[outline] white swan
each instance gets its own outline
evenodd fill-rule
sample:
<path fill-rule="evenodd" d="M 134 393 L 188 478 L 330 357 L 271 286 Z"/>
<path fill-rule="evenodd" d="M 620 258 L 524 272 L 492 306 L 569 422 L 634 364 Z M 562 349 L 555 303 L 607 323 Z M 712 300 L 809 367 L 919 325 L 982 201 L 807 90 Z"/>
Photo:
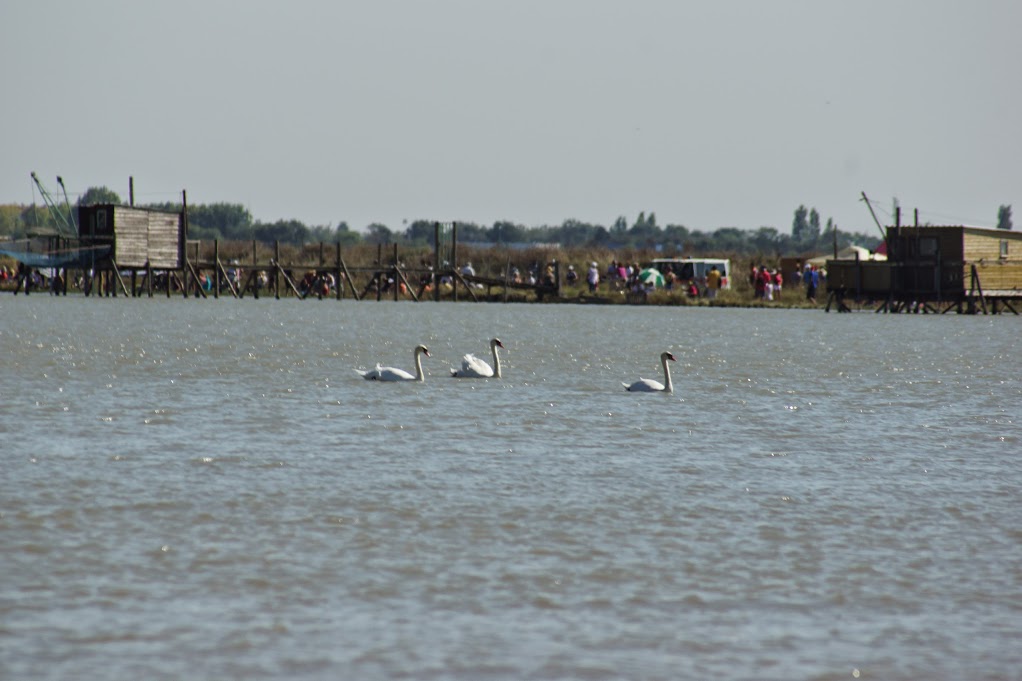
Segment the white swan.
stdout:
<path fill-rule="evenodd" d="M 489 344 L 492 354 L 494 367 L 492 368 L 484 361 L 471 354 L 466 354 L 463 358 L 461 370 L 451 368 L 451 373 L 453 377 L 464 378 L 487 378 L 492 377 L 501 378 L 501 367 L 497 349 L 505 347 L 499 339 L 493 338 Z"/>
<path fill-rule="evenodd" d="M 622 383 L 626 390 L 634 392 L 660 392 L 673 393 L 673 385 L 668 365 L 668 361 L 677 361 L 671 352 L 662 352 L 660 357 L 664 372 L 665 378 L 665 385 L 653 380 L 640 378 L 639 380 L 631 384 Z"/>
<path fill-rule="evenodd" d="M 418 345 L 415 349 L 414 354 L 415 368 L 416 372 L 414 376 L 406 371 L 392 367 L 384 367 L 378 364 L 374 369 L 365 371 L 356 369 L 357 373 L 367 380 L 390 381 L 424 381 L 424 376 L 422 368 L 421 359 L 422 355 L 430 357 L 430 353 L 426 346 L 422 345 Z"/>

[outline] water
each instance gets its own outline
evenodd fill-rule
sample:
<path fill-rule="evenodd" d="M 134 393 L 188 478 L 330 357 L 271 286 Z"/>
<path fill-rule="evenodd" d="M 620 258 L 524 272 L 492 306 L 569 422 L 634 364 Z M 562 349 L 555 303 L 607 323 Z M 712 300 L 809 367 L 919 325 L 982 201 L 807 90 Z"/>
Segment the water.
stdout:
<path fill-rule="evenodd" d="M 0 679 L 781 679 L 1019 679 L 1022 666 L 1022 541 L 1019 322 L 1016 317 L 904 316 L 787 311 L 312 301 L 85 300 L 0 296 L 0 425 L 3 471 L 0 501 Z M 483 355 L 492 336 L 503 339 L 505 380 L 461 381 L 445 376 L 465 351 Z M 412 348 L 421 341 L 431 347 L 423 385 L 363 382 L 352 370 L 381 362 L 412 370 Z M 657 355 L 666 348 L 674 353 L 675 395 L 628 394 L 620 382 L 662 377 Z"/>

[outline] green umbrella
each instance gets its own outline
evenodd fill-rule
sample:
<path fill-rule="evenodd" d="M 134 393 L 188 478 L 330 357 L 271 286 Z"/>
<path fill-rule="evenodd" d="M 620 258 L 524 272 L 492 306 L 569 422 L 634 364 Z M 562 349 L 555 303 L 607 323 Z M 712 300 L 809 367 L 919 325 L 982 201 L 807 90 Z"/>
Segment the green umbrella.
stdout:
<path fill-rule="evenodd" d="M 664 277 L 658 269 L 650 267 L 643 270 L 639 273 L 639 281 L 645 284 L 651 284 L 656 288 L 662 288 L 665 283 Z"/>

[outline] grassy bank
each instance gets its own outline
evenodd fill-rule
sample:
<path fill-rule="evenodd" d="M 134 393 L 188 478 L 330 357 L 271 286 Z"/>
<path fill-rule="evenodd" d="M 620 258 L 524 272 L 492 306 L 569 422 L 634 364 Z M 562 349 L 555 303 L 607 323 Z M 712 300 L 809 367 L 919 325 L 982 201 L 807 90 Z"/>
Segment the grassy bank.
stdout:
<path fill-rule="evenodd" d="M 561 265 L 562 299 L 547 302 L 598 304 L 642 304 L 672 306 L 753 307 L 770 308 L 813 308 L 825 304 L 825 287 L 821 287 L 817 304 L 807 301 L 802 287 L 787 287 L 778 299 L 767 301 L 756 299 L 747 275 L 754 263 L 772 268 L 779 266 L 779 257 L 751 256 L 724 253 L 699 256 L 730 258 L 732 290 L 721 290 L 716 300 L 689 298 L 683 290 L 658 290 L 645 296 L 631 295 L 602 280 L 596 294 L 590 294 L 583 278 L 590 263 L 597 262 L 602 279 L 610 262 L 615 261 L 642 265 L 664 255 L 653 250 L 589 248 L 557 249 L 535 247 L 525 249 L 463 247 L 458 250 L 458 265 L 470 262 L 478 275 L 503 280 L 507 267 L 517 267 L 525 278 L 531 269 L 541 274 L 549 263 L 556 261 Z M 311 244 L 300 247 L 281 244 L 280 260 L 297 271 L 333 266 L 336 251 L 332 245 Z M 385 267 L 393 261 L 393 245 L 378 247 L 367 243 L 343 249 L 342 256 L 347 266 L 353 268 Z M 433 263 L 433 250 L 426 247 L 398 247 L 398 258 L 403 268 L 411 274 Z M 253 255 L 251 242 L 220 242 L 219 256 L 225 264 L 235 260 L 244 268 L 250 265 Z M 535 294 L 513 289 L 507 296 L 508 302 L 536 302 Z M 475 293 L 483 299 L 504 300 L 503 290 L 498 288 L 491 291 L 479 290 Z M 573 265 L 581 278 L 578 284 L 567 286 L 565 276 L 569 265 Z M 199 257 L 205 261 L 213 258 L 212 242 L 202 242 Z M 258 261 L 263 262 L 272 257 L 272 248 L 258 244 Z M 14 284 L 10 281 L 0 286 L 0 291 L 12 291 Z M 14 268 L 14 261 L 3 257 L 0 261 Z"/>
<path fill-rule="evenodd" d="M 610 261 L 632 263 L 642 266 L 663 255 L 652 250 L 566 249 L 540 249 L 514 250 L 494 248 L 490 249 L 460 249 L 459 262 L 471 261 L 477 273 L 486 276 L 501 278 L 508 264 L 519 268 L 524 275 L 530 268 L 542 272 L 547 263 L 557 260 L 561 265 L 562 289 L 562 302 L 577 302 L 597 304 L 636 304 L 690 306 L 782 308 L 815 308 L 825 304 L 825 287 L 821 286 L 816 303 L 806 300 L 805 291 L 801 286 L 787 288 L 772 301 L 756 299 L 748 275 L 753 265 L 775 268 L 780 265 L 778 256 L 746 256 L 735 254 L 703 254 L 694 257 L 716 257 L 729 259 L 732 267 L 731 290 L 721 290 L 716 299 L 691 298 L 682 290 L 658 290 L 644 297 L 631 295 L 602 280 L 595 294 L 589 294 L 587 285 L 583 281 L 590 262 L 596 262 L 603 278 Z M 564 278 L 568 265 L 573 265 L 580 277 L 579 284 L 568 286 Z M 535 298 L 516 291 L 510 298 L 529 303 Z"/>

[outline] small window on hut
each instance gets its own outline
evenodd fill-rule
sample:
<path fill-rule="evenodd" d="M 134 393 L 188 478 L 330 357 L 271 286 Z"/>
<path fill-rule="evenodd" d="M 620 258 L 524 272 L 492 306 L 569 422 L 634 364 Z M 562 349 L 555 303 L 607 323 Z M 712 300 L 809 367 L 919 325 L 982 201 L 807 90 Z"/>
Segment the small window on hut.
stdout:
<path fill-rule="evenodd" d="M 1006 240 L 1000 240 L 1000 259 L 1008 259 L 1008 246 L 1009 242 Z"/>

